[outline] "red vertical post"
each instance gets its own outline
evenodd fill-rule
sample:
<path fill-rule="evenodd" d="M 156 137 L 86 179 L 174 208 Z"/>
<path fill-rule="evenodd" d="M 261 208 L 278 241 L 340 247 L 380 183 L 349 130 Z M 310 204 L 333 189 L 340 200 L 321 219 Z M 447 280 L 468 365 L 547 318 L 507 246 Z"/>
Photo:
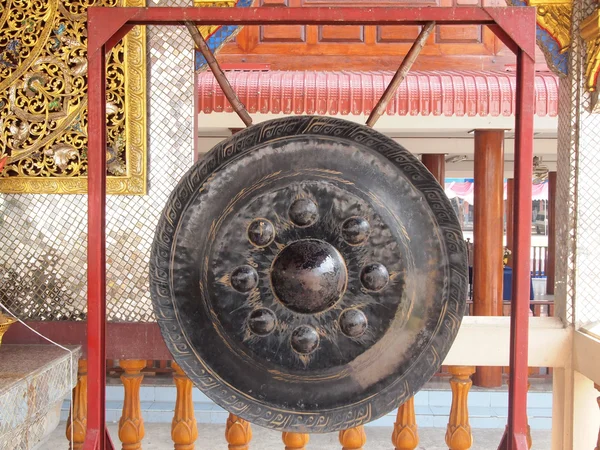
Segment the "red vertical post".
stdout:
<path fill-rule="evenodd" d="M 199 126 L 198 120 L 199 110 L 199 96 L 198 89 L 195 87 L 198 86 L 198 74 L 195 69 L 195 59 L 194 62 L 194 73 L 193 77 L 194 81 L 194 92 L 193 97 L 194 105 L 192 113 L 193 127 L 193 159 L 194 163 L 198 161 L 199 157 L 198 150 Z"/>
<path fill-rule="evenodd" d="M 512 254 L 514 251 L 514 245 L 513 241 L 514 231 L 514 178 L 507 179 L 507 191 L 506 212 L 505 210 L 506 218 L 506 247 L 510 250 L 511 254 L 508 259 L 508 266 L 512 268 L 513 264 L 513 258 Z"/>
<path fill-rule="evenodd" d="M 106 446 L 105 427 L 105 386 L 106 382 L 105 331 L 106 310 L 105 305 L 106 286 L 105 263 L 105 205 L 106 183 L 105 175 L 106 167 L 106 135 L 105 126 L 106 108 L 104 99 L 105 93 L 105 46 L 103 45 L 91 53 L 88 53 L 88 131 L 89 138 L 88 147 L 88 300 L 87 323 L 88 373 L 88 435 L 96 437 L 96 443 L 86 442 L 84 447 L 104 450 Z"/>
<path fill-rule="evenodd" d="M 88 412 L 87 431 L 84 450 L 112 450 L 113 446 L 106 429 L 105 410 L 106 366 L 106 250 L 105 228 L 106 216 L 106 113 L 105 87 L 106 61 L 105 56 L 107 49 L 105 36 L 97 32 L 90 32 L 88 40 L 88 271 L 87 349 L 88 361 Z M 102 29 L 108 33 L 108 27 L 97 24 L 92 25 L 91 14 L 88 10 L 88 31 Z"/>
<path fill-rule="evenodd" d="M 547 222 L 547 232 L 548 244 L 547 248 L 545 272 L 546 272 L 546 293 L 554 295 L 556 252 L 555 248 L 556 230 L 556 213 L 556 188 L 557 174 L 554 170 L 548 173 L 548 199 Z"/>
<path fill-rule="evenodd" d="M 88 11 L 87 29 L 88 33 L 87 53 L 88 63 L 88 230 L 88 254 L 87 345 L 88 367 L 88 417 L 86 439 L 84 445 L 84 450 L 113 450 L 114 448 L 106 427 L 105 406 L 106 374 L 106 185 L 106 86 L 105 82 L 106 70 L 106 52 L 110 49 L 131 30 L 132 26 L 126 23 L 136 10 L 132 8 L 122 8 L 127 13 L 117 14 L 110 8 L 102 8 L 90 7 Z"/>
<path fill-rule="evenodd" d="M 530 291 L 530 267 L 531 221 L 533 154 L 534 79 L 534 60 L 520 48 L 517 52 L 517 67 L 515 161 L 514 248 L 513 261 L 513 283 L 511 317 L 511 339 L 510 358 L 511 376 L 509 382 L 509 401 L 507 434 L 504 440 L 505 445 L 500 447 L 509 450 L 527 450 L 527 412 L 528 368 L 528 330 Z"/>
<path fill-rule="evenodd" d="M 422 154 L 421 161 L 434 176 L 440 185 L 444 188 L 445 176 L 445 167 L 446 169 L 445 160 L 445 154 Z"/>
<path fill-rule="evenodd" d="M 474 159 L 474 209 L 475 215 L 473 223 L 474 252 L 473 257 L 473 315 L 478 316 L 503 316 L 502 290 L 503 276 L 503 225 L 504 135 L 504 130 L 485 130 L 477 129 L 474 133 L 475 154 Z M 486 387 L 500 387 L 502 383 L 502 367 L 478 366 L 472 379 L 475 386 Z"/>

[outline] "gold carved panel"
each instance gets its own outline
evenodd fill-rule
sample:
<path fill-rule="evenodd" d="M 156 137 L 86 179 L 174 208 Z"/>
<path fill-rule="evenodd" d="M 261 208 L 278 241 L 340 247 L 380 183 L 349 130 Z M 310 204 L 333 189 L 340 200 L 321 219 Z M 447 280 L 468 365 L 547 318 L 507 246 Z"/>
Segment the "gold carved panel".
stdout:
<path fill-rule="evenodd" d="M 194 0 L 193 3 L 195 7 L 235 7 L 238 0 Z M 204 25 L 198 27 L 199 31 L 205 39 L 212 35 L 222 27 L 219 25 Z"/>
<path fill-rule="evenodd" d="M 0 168 L 4 159 L 5 166 L 0 172 L 0 193 L 87 193 L 87 94 L 86 13 L 89 6 L 145 6 L 145 0 L 2 0 L 0 7 Z M 146 68 L 145 27 L 135 27 L 112 51 L 107 60 L 107 192 L 113 194 L 142 195 L 146 193 Z"/>
<path fill-rule="evenodd" d="M 568 74 L 568 68 L 569 52 L 571 45 L 571 25 L 573 9 L 573 0 L 506 0 L 509 6 L 535 6 L 537 11 L 536 18 L 537 25 L 536 34 L 537 44 L 544 54 L 549 69 L 560 77 L 566 77 Z"/>
<path fill-rule="evenodd" d="M 538 26 L 547 31 L 553 38 L 558 45 L 558 51 L 562 53 L 568 51 L 571 43 L 571 38 L 570 34 L 572 10 L 573 9 L 572 0 L 529 0 L 529 5 L 537 7 L 537 22 Z"/>
<path fill-rule="evenodd" d="M 585 73 L 586 87 L 589 92 L 595 92 L 597 89 L 597 82 L 600 71 L 600 10 L 596 9 L 593 13 L 582 21 L 581 28 L 581 35 L 586 44 L 586 52 Z"/>

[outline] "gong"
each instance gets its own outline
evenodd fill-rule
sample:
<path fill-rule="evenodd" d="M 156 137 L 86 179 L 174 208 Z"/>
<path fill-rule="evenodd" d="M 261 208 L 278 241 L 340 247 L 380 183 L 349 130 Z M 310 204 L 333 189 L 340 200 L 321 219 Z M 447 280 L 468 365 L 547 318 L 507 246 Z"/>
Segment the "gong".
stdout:
<path fill-rule="evenodd" d="M 153 305 L 163 337 L 174 358 L 194 384 L 221 407 L 250 422 L 276 430 L 315 433 L 341 430 L 364 424 L 386 414 L 416 393 L 439 369 L 459 329 L 466 302 L 467 284 L 466 250 L 458 220 L 441 186 L 415 156 L 391 139 L 367 127 L 334 118 L 299 116 L 266 122 L 247 128 L 216 146 L 185 175 L 174 190 L 159 222 L 151 254 L 150 281 Z"/>

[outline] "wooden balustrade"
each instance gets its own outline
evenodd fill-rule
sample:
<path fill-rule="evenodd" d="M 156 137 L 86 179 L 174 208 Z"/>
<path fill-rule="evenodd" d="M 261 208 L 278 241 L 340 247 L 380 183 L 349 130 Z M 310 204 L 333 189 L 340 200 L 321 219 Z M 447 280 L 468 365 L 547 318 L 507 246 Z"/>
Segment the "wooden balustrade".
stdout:
<path fill-rule="evenodd" d="M 411 397 L 398 408 L 397 416 L 392 437 L 392 443 L 394 446 L 395 450 L 413 450 L 417 448 L 419 442 L 414 403 L 414 397 Z"/>
<path fill-rule="evenodd" d="M 83 449 L 86 434 L 87 424 L 87 359 L 79 359 L 78 366 L 77 383 L 73 391 L 72 398 L 73 402 L 71 406 L 66 428 L 66 437 L 70 444 L 69 447 L 72 450 L 78 450 Z"/>
<path fill-rule="evenodd" d="M 137 450 L 142 448 L 142 440 L 145 433 L 140 402 L 140 388 L 144 376 L 142 371 L 146 366 L 147 360 L 120 360 L 118 364 L 122 371 L 121 379 L 124 387 L 124 399 L 122 416 L 119 422 L 119 435 L 123 450 Z M 475 367 L 469 366 L 446 366 L 451 378 L 452 402 L 445 440 L 449 450 L 469 450 L 473 443 L 467 402 Z M 176 363 L 170 363 L 177 392 L 174 414 L 172 421 L 171 434 L 175 450 L 193 450 L 198 436 L 198 429 L 195 417 L 192 396 L 193 384 Z M 71 417 L 73 417 L 73 438 L 70 449 L 82 449 L 85 438 L 87 415 L 87 360 L 80 360 L 78 370 L 78 382 L 73 391 L 73 405 L 66 429 L 67 440 L 71 441 Z M 418 432 L 413 396 L 399 407 L 391 438 L 395 450 L 415 450 L 419 444 Z M 229 450 L 249 450 L 252 437 L 252 431 L 250 423 L 230 413 L 226 423 L 225 438 Z M 339 432 L 339 441 L 343 450 L 362 450 L 366 443 L 366 434 L 363 425 Z M 286 450 L 305 450 L 310 438 L 310 434 L 302 433 L 283 432 L 281 437 Z M 531 449 L 531 433 L 528 425 L 528 445 Z M 595 450 L 600 450 L 600 431 L 597 446 Z M 600 395 L 597 401 L 600 408 Z M 600 386 L 595 385 L 596 389 L 600 390 Z"/>
<path fill-rule="evenodd" d="M 554 317 L 554 300 L 534 300 L 530 301 L 530 305 L 533 310 L 533 317 Z"/>
<path fill-rule="evenodd" d="M 146 367 L 146 360 L 120 360 L 119 363 L 124 372 L 121 377 L 124 388 L 124 399 L 122 415 L 119 421 L 119 430 L 118 434 L 121 441 L 123 450 L 141 450 L 142 446 L 141 443 L 145 433 L 144 424 L 141 414 L 140 397 L 140 388 L 143 378 L 141 371 Z"/>
<path fill-rule="evenodd" d="M 530 252 L 530 270 L 531 276 L 535 278 L 548 276 L 547 271 L 550 270 L 550 277 L 554 276 L 552 271 L 553 269 L 549 263 L 548 258 L 552 256 L 551 252 L 547 246 L 532 246 Z M 469 300 L 473 298 L 473 281 L 471 278 L 469 282 L 468 296 Z M 468 253 L 472 253 L 473 243 L 468 239 L 464 242 L 466 242 Z M 548 294 L 553 294 L 553 285 L 552 288 L 548 290 Z M 470 262 L 473 256 L 469 256 L 469 260 Z M 511 262 L 509 257 L 509 266 L 511 266 Z"/>
<path fill-rule="evenodd" d="M 198 436 L 198 429 L 195 417 L 192 395 L 193 384 L 184 373 L 180 366 L 173 362 L 171 365 L 174 370 L 173 376 L 177 392 L 174 414 L 172 421 L 171 434 L 175 450 L 193 450 L 195 447 L 195 442 Z"/>
<path fill-rule="evenodd" d="M 531 246 L 531 257 L 530 268 L 532 277 L 543 277 L 546 275 L 547 259 L 547 246 Z"/>
<path fill-rule="evenodd" d="M 469 420 L 467 400 L 469 391 L 472 385 L 471 377 L 475 372 L 475 367 L 471 366 L 450 366 L 449 370 L 452 375 L 450 382 L 452 393 L 452 401 L 449 420 L 445 440 L 450 450 L 466 450 L 471 448 L 473 441 Z"/>
<path fill-rule="evenodd" d="M 282 439 L 285 446 L 285 450 L 304 450 L 310 439 L 309 434 L 304 433 L 282 432 Z"/>
<path fill-rule="evenodd" d="M 340 431 L 339 434 L 339 441 L 342 446 L 342 450 L 362 450 L 366 442 L 366 435 L 363 425 L 349 429 Z"/>
<path fill-rule="evenodd" d="M 533 317 L 554 317 L 554 300 L 531 300 L 530 305 L 533 311 Z M 510 311 L 511 301 L 506 299 L 503 303 L 503 308 L 506 316 L 510 315 Z M 467 315 L 473 315 L 473 300 L 467 300 Z"/>
<path fill-rule="evenodd" d="M 250 442 L 252 438 L 252 431 L 250 423 L 230 413 L 227 420 L 225 435 L 229 450 L 248 450 Z"/>

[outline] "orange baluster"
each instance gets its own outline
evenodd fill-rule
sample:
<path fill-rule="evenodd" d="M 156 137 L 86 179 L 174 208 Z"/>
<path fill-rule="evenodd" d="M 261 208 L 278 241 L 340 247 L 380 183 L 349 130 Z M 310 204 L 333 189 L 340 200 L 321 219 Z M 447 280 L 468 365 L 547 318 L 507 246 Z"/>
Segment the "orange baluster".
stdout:
<path fill-rule="evenodd" d="M 73 450 L 82 450 L 85 439 L 87 426 L 87 360 L 80 359 L 78 365 L 77 384 L 73 390 L 73 403 L 71 407 L 66 429 L 66 436 L 70 444 L 69 448 Z"/>
<path fill-rule="evenodd" d="M 340 431 L 339 434 L 339 441 L 342 446 L 342 450 L 361 450 L 366 442 L 366 436 L 363 425 L 349 429 Z"/>
<path fill-rule="evenodd" d="M 471 376 L 475 373 L 475 367 L 471 366 L 450 366 L 449 370 L 452 375 L 450 382 L 452 393 L 452 402 L 449 421 L 445 438 L 447 444 L 450 450 L 466 450 L 471 448 L 473 441 L 469 420 L 467 401 L 469 391 L 472 384 Z"/>
<path fill-rule="evenodd" d="M 171 366 L 174 370 L 173 376 L 177 391 L 176 402 L 173 420 L 172 421 L 171 434 L 175 450 L 193 450 L 195 447 L 195 442 L 198 436 L 198 429 L 195 417 L 192 396 L 192 383 L 184 373 L 180 366 L 173 362 Z"/>
<path fill-rule="evenodd" d="M 392 437 L 392 442 L 394 446 L 395 450 L 413 450 L 417 448 L 419 441 L 416 420 L 414 402 L 414 397 L 411 397 L 399 407 Z"/>
<path fill-rule="evenodd" d="M 595 450 L 600 450 L 600 429 L 599 431 L 597 443 L 597 445 Z M 596 384 L 594 385 L 597 390 L 600 391 L 600 385 Z M 597 401 L 600 408 L 600 395 L 597 399 Z"/>
<path fill-rule="evenodd" d="M 309 435 L 304 433 L 283 432 L 282 435 L 282 439 L 285 446 L 285 450 L 305 450 L 305 447 L 309 441 Z"/>
<path fill-rule="evenodd" d="M 225 435 L 229 450 L 248 450 L 250 442 L 252 438 L 252 431 L 250 423 L 230 413 L 227 421 Z"/>
<path fill-rule="evenodd" d="M 141 442 L 145 434 L 143 418 L 141 416 L 140 395 L 140 388 L 143 378 L 142 370 L 146 367 L 147 360 L 120 360 L 119 363 L 124 372 L 120 377 L 124 387 L 124 401 L 122 415 L 119 421 L 119 430 L 118 434 L 121 441 L 123 450 L 141 450 L 142 447 Z"/>

